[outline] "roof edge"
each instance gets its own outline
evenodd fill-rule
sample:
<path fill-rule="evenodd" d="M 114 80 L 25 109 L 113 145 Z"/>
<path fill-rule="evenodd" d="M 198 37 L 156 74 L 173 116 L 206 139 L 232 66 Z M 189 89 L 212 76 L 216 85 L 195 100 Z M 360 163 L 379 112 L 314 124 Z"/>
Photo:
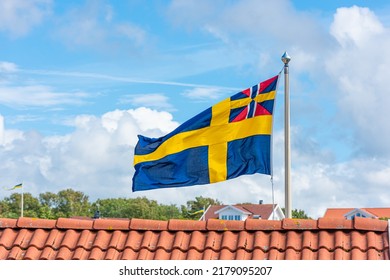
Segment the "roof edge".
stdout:
<path fill-rule="evenodd" d="M 0 229 L 5 228 L 31 228 L 51 229 L 55 228 L 64 230 L 69 229 L 82 230 L 86 229 L 93 230 L 124 230 L 179 231 L 239 231 L 246 230 L 250 231 L 263 230 L 268 230 L 272 231 L 277 230 L 319 230 L 323 229 L 334 230 L 350 230 L 355 229 L 365 231 L 377 231 L 379 232 L 388 231 L 389 225 L 388 221 L 384 220 L 365 218 L 356 218 L 353 220 L 348 220 L 341 218 L 319 218 L 318 220 L 302 219 L 290 219 L 286 218 L 280 221 L 249 219 L 245 221 L 227 221 L 215 219 L 210 219 L 206 221 L 185 220 L 173 219 L 168 221 L 141 219 L 90 219 L 60 218 L 56 220 L 29 218 L 24 217 L 19 219 L 0 218 Z"/>

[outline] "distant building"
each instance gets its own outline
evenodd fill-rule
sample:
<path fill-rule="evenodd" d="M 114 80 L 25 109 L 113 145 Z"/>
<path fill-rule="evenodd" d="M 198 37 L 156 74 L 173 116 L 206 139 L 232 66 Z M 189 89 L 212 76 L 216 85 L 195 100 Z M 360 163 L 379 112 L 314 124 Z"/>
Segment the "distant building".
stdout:
<path fill-rule="evenodd" d="M 201 220 L 217 219 L 224 220 L 235 220 L 244 221 L 247 219 L 252 219 L 275 220 L 281 220 L 285 218 L 284 214 L 280 207 L 276 204 L 238 204 L 236 205 L 215 205 L 209 206 L 200 219 Z"/>
<path fill-rule="evenodd" d="M 348 220 L 352 220 L 356 217 L 367 218 L 377 219 L 384 218 L 389 218 L 390 220 L 390 208 L 328 208 L 324 214 L 324 218 L 339 218 L 343 217 Z"/>

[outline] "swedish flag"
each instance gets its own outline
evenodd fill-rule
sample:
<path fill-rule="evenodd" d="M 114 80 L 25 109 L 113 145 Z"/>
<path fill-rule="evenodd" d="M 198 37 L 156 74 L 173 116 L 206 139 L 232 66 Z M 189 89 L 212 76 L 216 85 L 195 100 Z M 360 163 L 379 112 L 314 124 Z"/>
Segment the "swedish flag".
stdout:
<path fill-rule="evenodd" d="M 163 188 L 179 187 L 213 183 L 235 178 L 242 175 L 258 173 L 271 174 L 271 148 L 272 116 L 277 85 L 279 76 L 275 76 L 252 87 L 242 91 L 218 103 L 185 122 L 170 133 L 160 138 L 149 138 L 139 135 L 139 140 L 135 148 L 134 159 L 135 173 L 133 179 L 133 191 L 138 191 Z"/>

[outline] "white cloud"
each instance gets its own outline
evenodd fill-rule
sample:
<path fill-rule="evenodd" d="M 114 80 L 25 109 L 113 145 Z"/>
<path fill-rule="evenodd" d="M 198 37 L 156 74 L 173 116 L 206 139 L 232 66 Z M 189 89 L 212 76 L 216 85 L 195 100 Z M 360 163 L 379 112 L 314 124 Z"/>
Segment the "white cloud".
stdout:
<path fill-rule="evenodd" d="M 47 191 L 57 191 L 62 188 L 71 187 L 84 192 L 94 199 L 106 197 L 131 196 L 132 155 L 137 139 L 137 134 L 145 134 L 149 136 L 162 136 L 177 126 L 169 113 L 159 112 L 144 108 L 124 111 L 118 110 L 109 112 L 100 117 L 96 116 L 86 115 L 76 117 L 74 122 L 75 130 L 70 134 L 59 136 L 43 136 L 35 132 L 21 132 L 15 133 L 3 127 L 0 132 L 5 139 L 0 147 L 0 178 L 3 185 L 12 185 L 15 181 L 23 181 L 26 187 L 25 191 L 36 194 Z M 4 118 L 0 118 L 1 124 Z"/>
<path fill-rule="evenodd" d="M 56 36 L 67 45 L 72 48 L 81 46 L 90 49 L 105 50 L 116 49 L 119 47 L 123 47 L 127 49 L 131 46 L 135 45 L 137 47 L 141 45 L 145 46 L 145 42 L 148 34 L 140 27 L 130 22 L 117 22 L 112 7 L 99 1 L 89 1 L 83 6 L 74 7 L 64 15 L 59 17 Z"/>
<path fill-rule="evenodd" d="M 13 73 L 18 71 L 18 67 L 15 63 L 3 61 L 0 61 L 0 73 Z"/>
<path fill-rule="evenodd" d="M 327 59 L 326 64 L 327 75 L 332 78 L 338 88 L 336 97 L 341 113 L 340 124 L 344 124 L 355 132 L 355 145 L 364 153 L 385 156 L 389 155 L 390 128 L 387 121 L 390 117 L 390 113 L 388 109 L 390 105 L 390 91 L 388 85 L 388 78 L 387 69 L 390 62 L 390 57 L 385 55 L 390 47 L 389 29 L 384 27 L 374 13 L 368 9 L 355 7 L 338 9 L 332 24 L 332 33 L 341 44 Z"/>
<path fill-rule="evenodd" d="M 4 118 L 1 114 L 0 117 L 0 145 L 3 145 L 4 143 L 4 135 L 5 131 L 4 126 Z"/>
<path fill-rule="evenodd" d="M 384 32 L 384 28 L 382 24 L 373 12 L 369 9 L 356 6 L 348 8 L 338 8 L 336 13 L 334 16 L 334 20 L 330 28 L 330 32 L 337 40 L 343 47 L 348 47 L 352 43 L 358 46 L 362 46 L 366 42 L 370 42 L 371 40 L 375 40 L 374 36 L 382 34 Z"/>
<path fill-rule="evenodd" d="M 169 98 L 163 94 L 153 93 L 155 94 L 136 94 L 128 95 L 124 96 L 119 99 L 119 102 L 123 104 L 130 104 L 135 107 L 145 106 L 158 109 L 164 109 L 170 111 L 174 110 L 173 106 L 169 103 Z"/>
<path fill-rule="evenodd" d="M 0 103 L 7 106 L 12 107 L 25 107 L 29 106 L 38 107 L 45 107 L 59 105 L 78 105 L 83 103 L 88 96 L 88 94 L 81 92 L 58 92 L 52 88 L 48 86 L 40 85 L 27 85 L 25 86 L 0 86 Z"/>
<path fill-rule="evenodd" d="M 9 34 L 13 37 L 17 37 L 25 35 L 34 27 L 42 23 L 46 17 L 51 14 L 52 0 L 32 0 L 28 1 L 20 0 L 2 0 L 0 3 L 0 30 Z"/>
<path fill-rule="evenodd" d="M 289 46 L 301 46 L 305 45 L 307 49 L 314 50 L 320 46 L 329 43 L 324 31 L 314 17 L 307 13 L 297 11 L 288 0 L 264 1 L 248 0 L 228 2 L 222 1 L 186 1 L 174 0 L 168 10 L 168 16 L 174 24 L 190 28 L 200 28 L 227 43 L 237 43 L 237 36 L 239 36 L 240 40 L 248 34 L 250 38 L 254 35 L 271 38 L 269 44 L 263 40 L 257 47 L 261 45 L 268 47 L 275 46 L 274 40 L 284 43 L 288 43 Z"/>
<path fill-rule="evenodd" d="M 204 101 L 211 100 L 220 99 L 220 98 L 222 94 L 223 93 L 221 89 L 217 88 L 212 88 L 199 87 L 191 89 L 190 89 L 183 92 L 183 95 L 191 99 L 198 100 L 206 100 Z"/>

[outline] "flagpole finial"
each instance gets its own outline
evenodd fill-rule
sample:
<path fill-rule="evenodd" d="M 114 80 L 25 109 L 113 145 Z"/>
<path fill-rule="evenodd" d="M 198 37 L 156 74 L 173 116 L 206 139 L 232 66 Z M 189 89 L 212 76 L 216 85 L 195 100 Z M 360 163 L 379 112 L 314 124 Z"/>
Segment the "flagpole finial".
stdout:
<path fill-rule="evenodd" d="M 285 52 L 284 53 L 281 58 L 282 62 L 286 65 L 288 65 L 289 61 L 290 63 L 291 57 L 287 54 L 289 53 Z"/>

